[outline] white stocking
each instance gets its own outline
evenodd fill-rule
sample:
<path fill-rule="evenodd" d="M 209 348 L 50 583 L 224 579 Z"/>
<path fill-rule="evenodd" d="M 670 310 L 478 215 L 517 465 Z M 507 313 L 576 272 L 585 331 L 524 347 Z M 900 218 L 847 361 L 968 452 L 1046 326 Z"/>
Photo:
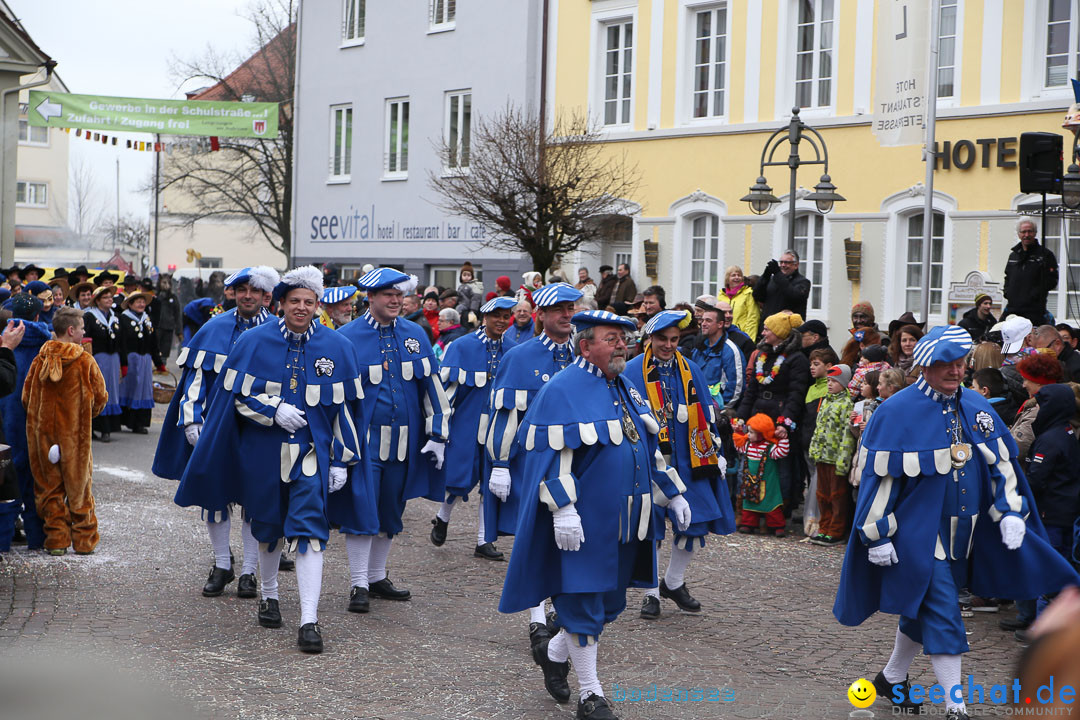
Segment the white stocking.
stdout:
<path fill-rule="evenodd" d="M 360 536 L 356 535 L 346 535 L 346 546 L 350 570 L 350 587 L 360 586 L 366 589 L 369 585 L 368 578 L 368 566 L 373 536 L 367 535 Z"/>
<path fill-rule="evenodd" d="M 893 652 L 883 672 L 885 679 L 891 683 L 903 683 L 907 677 L 911 663 L 920 650 L 921 645 L 901 632 L 899 627 L 896 632 L 896 638 Z"/>
<path fill-rule="evenodd" d="M 545 606 L 546 600 L 535 607 L 530 609 L 530 623 L 537 623 L 546 624 L 546 615 Z"/>
<path fill-rule="evenodd" d="M 693 555 L 692 552 L 678 547 L 673 544 L 672 546 L 670 560 L 665 575 L 665 583 L 669 590 L 676 590 L 684 584 L 684 579 L 685 571 Z"/>
<path fill-rule="evenodd" d="M 569 634 L 562 628 L 555 637 L 550 640 L 548 646 L 548 659 L 560 663 L 565 662 L 569 656 L 569 643 L 570 641 Z"/>
<path fill-rule="evenodd" d="M 449 522 L 451 514 L 456 498 L 455 496 L 449 496 L 447 500 L 443 502 L 437 514 L 437 518 L 445 522 Z"/>
<path fill-rule="evenodd" d="M 242 525 L 243 555 L 242 562 L 241 574 L 255 574 L 258 562 L 258 548 L 259 544 L 252 534 L 250 521 L 244 521 Z"/>
<path fill-rule="evenodd" d="M 281 544 L 283 540 L 278 540 L 278 546 L 272 551 L 267 550 L 268 544 L 260 543 L 258 547 L 258 557 L 259 575 L 262 591 L 262 599 L 278 599 L 278 579 L 279 563 L 282 550 Z"/>
<path fill-rule="evenodd" d="M 583 647 L 571 637 L 568 642 L 569 654 L 579 685 L 580 700 L 584 700 L 591 692 L 602 697 L 604 694 L 597 675 L 597 644 L 593 644 Z"/>
<path fill-rule="evenodd" d="M 930 655 L 930 660 L 938 682 L 945 689 L 946 697 L 946 710 L 959 709 L 961 713 L 965 711 L 965 704 L 962 700 L 958 704 L 951 696 L 951 691 L 953 687 L 961 683 L 961 655 Z"/>
<path fill-rule="evenodd" d="M 477 547 L 485 544 L 485 529 L 484 506 L 482 501 L 482 497 L 479 495 L 477 496 L 478 516 Z"/>
<path fill-rule="evenodd" d="M 230 535 L 231 521 L 227 514 L 222 521 L 217 523 L 207 520 L 206 525 L 214 554 L 216 567 L 226 570 L 231 569 Z"/>
<path fill-rule="evenodd" d="M 306 552 L 296 554 L 296 572 L 298 588 L 300 598 L 301 616 L 300 625 L 318 622 L 318 605 L 321 592 L 323 561 L 323 552 L 314 550 L 309 544 Z"/>
<path fill-rule="evenodd" d="M 379 582 L 387 577 L 386 566 L 387 560 L 391 545 L 392 539 L 379 536 L 374 536 L 371 541 L 371 550 L 369 558 L 368 573 L 368 579 L 369 583 Z"/>

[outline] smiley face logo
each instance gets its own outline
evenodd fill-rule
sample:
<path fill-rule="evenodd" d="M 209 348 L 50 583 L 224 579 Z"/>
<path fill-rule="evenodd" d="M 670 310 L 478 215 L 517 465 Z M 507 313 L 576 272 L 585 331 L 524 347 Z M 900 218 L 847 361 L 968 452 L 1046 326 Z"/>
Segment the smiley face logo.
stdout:
<path fill-rule="evenodd" d="M 862 709 L 867 708 L 873 704 L 876 698 L 876 689 L 872 683 L 863 678 L 859 678 L 849 686 L 847 694 L 849 700 L 854 707 Z"/>

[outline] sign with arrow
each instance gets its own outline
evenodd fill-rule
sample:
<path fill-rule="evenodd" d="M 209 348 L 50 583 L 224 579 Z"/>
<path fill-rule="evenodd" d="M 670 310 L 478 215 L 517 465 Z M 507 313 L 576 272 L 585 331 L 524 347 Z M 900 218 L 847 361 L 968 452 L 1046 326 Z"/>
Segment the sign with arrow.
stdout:
<path fill-rule="evenodd" d="M 139 132 L 183 135 L 274 139 L 278 134 L 278 103 L 161 100 L 69 94 L 50 91 L 30 90 L 28 120 L 31 126 L 101 130 L 116 132 Z"/>

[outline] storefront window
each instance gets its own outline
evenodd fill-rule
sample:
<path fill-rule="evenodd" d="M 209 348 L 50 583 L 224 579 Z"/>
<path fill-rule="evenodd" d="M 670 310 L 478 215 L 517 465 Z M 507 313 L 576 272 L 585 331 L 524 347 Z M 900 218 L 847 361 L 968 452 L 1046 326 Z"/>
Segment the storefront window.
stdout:
<path fill-rule="evenodd" d="M 714 215 L 701 215 L 693 219 L 691 242 L 691 278 L 690 297 L 695 298 L 705 294 L 717 295 L 723 283 L 720 275 L 719 218 Z"/>
<path fill-rule="evenodd" d="M 795 219 L 795 232 L 794 249 L 799 256 L 799 272 L 811 280 L 811 291 L 808 301 L 808 310 L 821 310 L 823 302 L 824 240 L 823 229 L 825 220 L 821 214 L 802 214 Z"/>
<path fill-rule="evenodd" d="M 1066 318 L 1075 322 L 1080 319 L 1080 219 L 1071 219 L 1068 224 L 1068 238 L 1062 237 L 1062 217 L 1047 217 L 1043 235 L 1045 245 L 1055 253 L 1059 266 L 1059 279 L 1058 288 L 1048 294 L 1047 308 L 1059 321 Z"/>
<path fill-rule="evenodd" d="M 909 217 L 907 223 L 906 283 L 905 310 L 916 313 L 920 312 L 924 290 L 922 285 L 923 213 L 918 213 Z M 934 212 L 933 218 L 932 236 L 931 240 L 930 293 L 929 314 L 939 316 L 942 312 L 944 261 L 944 213 Z"/>

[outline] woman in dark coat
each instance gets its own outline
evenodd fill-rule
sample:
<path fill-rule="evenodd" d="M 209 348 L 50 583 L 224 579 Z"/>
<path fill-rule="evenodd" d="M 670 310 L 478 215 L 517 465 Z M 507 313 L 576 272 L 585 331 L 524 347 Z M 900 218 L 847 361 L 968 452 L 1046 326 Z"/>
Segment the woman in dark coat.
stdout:
<path fill-rule="evenodd" d="M 120 386 L 120 403 L 124 411 L 124 424 L 137 434 L 147 434 L 154 402 L 153 395 L 153 372 L 155 368 L 163 373 L 165 369 L 154 328 L 146 312 L 147 298 L 143 292 L 133 292 L 125 298 L 120 319 L 120 363 L 122 380 Z"/>
<path fill-rule="evenodd" d="M 119 320 L 112 308 L 114 288 L 106 285 L 94 291 L 90 309 L 84 316 L 85 339 L 90 340 L 92 354 L 104 378 L 109 399 L 103 411 L 93 419 L 93 430 L 100 434 L 100 439 L 104 442 L 110 442 L 112 432 L 121 430 L 122 409 L 119 403 L 120 370 L 119 347 L 120 327 Z"/>

